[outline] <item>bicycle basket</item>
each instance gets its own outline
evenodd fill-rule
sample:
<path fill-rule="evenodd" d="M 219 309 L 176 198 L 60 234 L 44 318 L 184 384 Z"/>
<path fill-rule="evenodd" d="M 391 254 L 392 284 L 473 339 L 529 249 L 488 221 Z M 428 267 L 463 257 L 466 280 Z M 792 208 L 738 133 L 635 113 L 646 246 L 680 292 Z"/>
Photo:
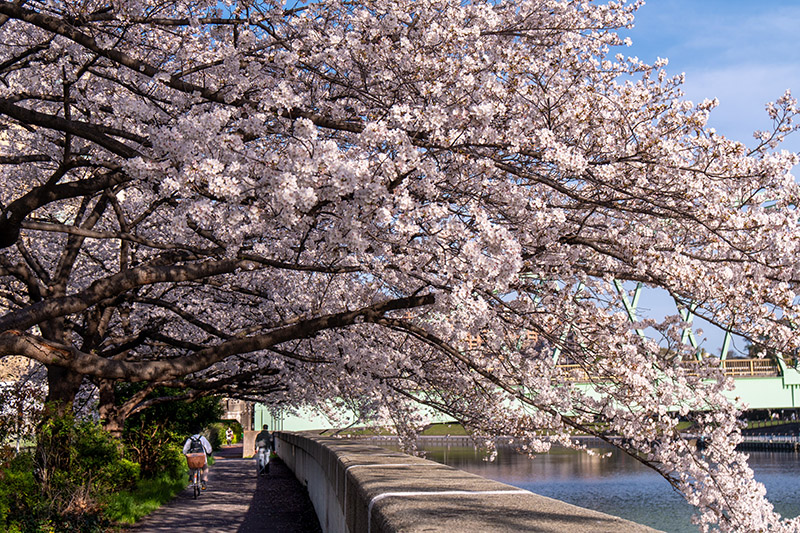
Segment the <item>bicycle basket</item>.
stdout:
<path fill-rule="evenodd" d="M 206 463 L 206 459 L 205 454 L 201 453 L 191 453 L 186 455 L 187 464 L 190 469 L 200 469 L 204 467 Z"/>

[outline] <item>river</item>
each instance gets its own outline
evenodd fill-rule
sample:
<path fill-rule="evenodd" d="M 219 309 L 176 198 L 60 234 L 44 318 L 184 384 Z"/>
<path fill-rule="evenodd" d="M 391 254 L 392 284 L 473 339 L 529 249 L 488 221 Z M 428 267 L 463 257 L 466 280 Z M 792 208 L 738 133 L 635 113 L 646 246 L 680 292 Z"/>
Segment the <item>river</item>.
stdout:
<path fill-rule="evenodd" d="M 532 491 L 532 492 L 641 523 L 669 533 L 696 533 L 699 529 L 689 521 L 693 510 L 671 487 L 664 479 L 628 456 L 616 450 L 604 449 L 598 451 L 611 452 L 611 457 L 603 458 L 565 449 L 556 449 L 531 459 L 505 447 L 499 448 L 497 457 L 493 462 L 484 461 L 481 453 L 469 446 L 446 446 L 422 444 L 427 458 L 466 471 Z M 766 486 L 768 497 L 778 512 L 787 517 L 800 516 L 800 454 L 791 452 L 766 452 L 750 452 L 749 462 L 758 480 Z"/>

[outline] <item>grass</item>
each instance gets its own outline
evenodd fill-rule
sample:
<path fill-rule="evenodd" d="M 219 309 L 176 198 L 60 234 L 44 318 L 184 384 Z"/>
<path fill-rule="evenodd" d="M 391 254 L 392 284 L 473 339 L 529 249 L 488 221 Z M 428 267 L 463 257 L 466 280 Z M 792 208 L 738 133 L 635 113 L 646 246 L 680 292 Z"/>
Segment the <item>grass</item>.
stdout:
<path fill-rule="evenodd" d="M 456 423 L 438 423 L 429 425 L 420 435 L 439 436 L 447 436 L 466 435 L 468 434 L 460 424 Z M 679 431 L 684 431 L 692 425 L 690 422 L 678 422 L 676 429 Z"/>
<path fill-rule="evenodd" d="M 754 429 L 775 426 L 790 424 L 797 421 L 781 420 L 757 420 L 755 421 L 748 421 L 746 428 L 749 429 Z"/>
<path fill-rule="evenodd" d="M 431 424 L 422 431 L 421 435 L 430 436 L 459 436 L 468 434 L 461 424 L 455 423 L 437 423 L 435 424 Z"/>
<path fill-rule="evenodd" d="M 374 436 L 379 435 L 381 436 L 394 435 L 394 432 L 387 428 L 374 428 L 355 427 L 344 430 L 329 429 L 320 432 L 320 435 L 327 436 L 345 435 L 349 437 Z"/>
<path fill-rule="evenodd" d="M 109 499 L 109 504 L 105 514 L 113 521 L 124 524 L 132 524 L 139 520 L 173 498 L 187 486 L 187 472 L 181 472 L 179 476 L 175 477 L 165 474 L 153 479 L 141 479 L 132 490 L 112 494 Z"/>
<path fill-rule="evenodd" d="M 165 474 L 152 479 L 141 479 L 132 490 L 115 493 L 110 495 L 105 515 L 115 522 L 121 524 L 133 524 L 172 499 L 187 486 L 188 476 L 188 471 L 183 469 L 177 477 Z M 209 467 L 216 462 L 213 456 L 208 456 Z"/>

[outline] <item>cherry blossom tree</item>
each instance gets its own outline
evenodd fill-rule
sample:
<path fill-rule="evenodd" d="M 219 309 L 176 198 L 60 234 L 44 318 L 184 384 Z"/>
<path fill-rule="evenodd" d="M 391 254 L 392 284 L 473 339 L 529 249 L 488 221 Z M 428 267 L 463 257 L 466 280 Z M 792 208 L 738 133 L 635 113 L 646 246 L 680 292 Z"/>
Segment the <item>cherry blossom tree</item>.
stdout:
<path fill-rule="evenodd" d="M 607 440 L 660 473 L 697 508 L 696 523 L 726 531 L 798 530 L 798 521 L 780 521 L 737 446 L 739 405 L 724 395 L 733 385 L 711 361 L 685 366 L 693 351 L 679 342 L 686 324 L 679 318 L 630 324 L 612 280 L 661 288 L 711 322 L 786 354 L 796 349 L 798 257 L 797 185 L 789 171 L 798 158 L 778 149 L 783 136 L 793 130 L 797 104 L 788 93 L 767 107 L 774 126 L 747 147 L 705 128 L 714 100 L 695 104 L 682 99 L 681 78 L 666 75 L 664 61 L 650 66 L 627 56 L 617 30 L 632 24 L 636 4 L 566 0 L 457 1 L 329 0 L 292 8 L 267 1 L 71 1 L 0 1 L 0 166 L 2 170 L 0 234 L 0 354 L 29 356 L 47 367 L 50 405 L 65 411 L 87 379 L 100 390 L 100 412 L 110 428 L 156 400 L 150 393 L 159 385 L 182 389 L 186 398 L 218 393 L 288 406 L 343 402 L 388 410 L 402 432 L 413 431 L 420 403 L 452 415 L 480 435 L 510 435 L 524 452 L 544 451 L 555 443 L 578 447 L 569 437 L 579 431 Z M 678 435 L 678 417 L 691 417 L 709 445 L 701 454 Z M 145 382 L 142 392 L 120 406 L 114 400 L 115 382 Z M 646 325 L 661 333 L 660 343 L 636 334 Z M 583 376 L 556 364 L 555 350 Z"/>

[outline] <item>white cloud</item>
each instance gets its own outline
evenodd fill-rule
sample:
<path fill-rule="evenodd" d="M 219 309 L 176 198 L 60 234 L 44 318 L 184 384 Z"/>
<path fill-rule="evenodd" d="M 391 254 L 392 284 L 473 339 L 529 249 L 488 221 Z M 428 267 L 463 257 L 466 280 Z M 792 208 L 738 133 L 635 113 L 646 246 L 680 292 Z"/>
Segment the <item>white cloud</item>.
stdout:
<path fill-rule="evenodd" d="M 744 64 L 718 69 L 709 69 L 687 72 L 685 90 L 687 98 L 696 102 L 715 97 L 719 99 L 721 105 L 711 113 L 710 125 L 726 136 L 749 144 L 753 143 L 752 132 L 757 129 L 767 129 L 771 126 L 764 109 L 767 102 L 776 100 L 788 89 L 792 89 L 795 96 L 800 96 L 800 68 L 790 65 L 749 65 Z M 800 139 L 790 138 L 788 149 L 800 150 Z"/>
<path fill-rule="evenodd" d="M 717 96 L 721 105 L 712 113 L 710 125 L 726 136 L 751 144 L 753 129 L 769 129 L 770 122 L 764 111 L 765 104 L 777 98 L 790 88 L 796 96 L 800 96 L 800 5 L 796 0 L 771 0 L 767 2 L 754 2 L 750 0 L 653 0 L 642 7 L 637 15 L 636 29 L 629 33 L 635 44 L 627 52 L 649 62 L 660 56 L 669 58 L 669 73 L 686 73 L 686 97 L 696 102 Z M 786 147 L 800 152 L 800 135 L 798 139 L 791 138 Z"/>

